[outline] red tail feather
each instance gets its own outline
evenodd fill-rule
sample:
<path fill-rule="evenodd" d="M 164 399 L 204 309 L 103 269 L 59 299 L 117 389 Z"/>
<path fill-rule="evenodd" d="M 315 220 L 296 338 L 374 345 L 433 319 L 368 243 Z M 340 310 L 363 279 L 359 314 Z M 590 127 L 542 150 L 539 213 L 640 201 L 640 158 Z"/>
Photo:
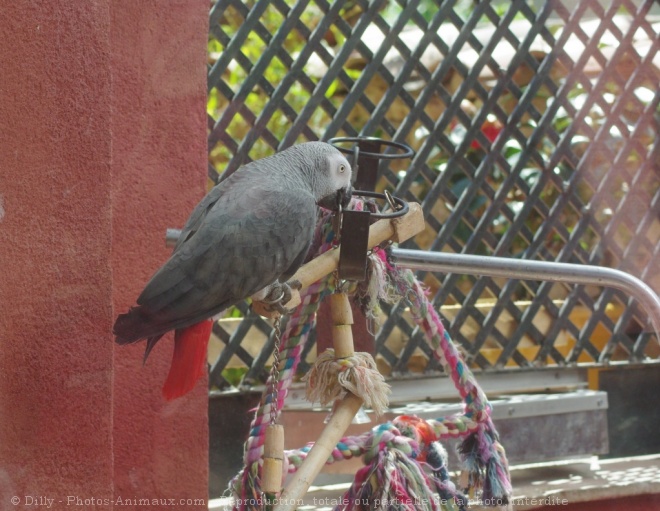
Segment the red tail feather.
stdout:
<path fill-rule="evenodd" d="M 207 363 L 207 349 L 213 321 L 209 319 L 181 330 L 175 330 L 175 346 L 170 370 L 162 390 L 163 396 L 169 401 L 181 396 L 193 389 L 197 381 L 206 371 Z"/>

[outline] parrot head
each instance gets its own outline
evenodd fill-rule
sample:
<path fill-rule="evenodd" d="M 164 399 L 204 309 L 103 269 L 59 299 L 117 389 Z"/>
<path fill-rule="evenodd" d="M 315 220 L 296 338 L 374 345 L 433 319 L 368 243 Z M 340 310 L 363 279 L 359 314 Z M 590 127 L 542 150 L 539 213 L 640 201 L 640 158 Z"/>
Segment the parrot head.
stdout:
<path fill-rule="evenodd" d="M 320 182 L 325 186 L 319 191 L 320 198 L 316 201 L 318 205 L 324 208 L 335 211 L 346 208 L 351 200 L 353 189 L 351 183 L 352 172 L 350 164 L 341 152 L 333 147 L 328 145 L 331 149 L 324 155 L 325 165 L 321 166 L 323 178 Z"/>

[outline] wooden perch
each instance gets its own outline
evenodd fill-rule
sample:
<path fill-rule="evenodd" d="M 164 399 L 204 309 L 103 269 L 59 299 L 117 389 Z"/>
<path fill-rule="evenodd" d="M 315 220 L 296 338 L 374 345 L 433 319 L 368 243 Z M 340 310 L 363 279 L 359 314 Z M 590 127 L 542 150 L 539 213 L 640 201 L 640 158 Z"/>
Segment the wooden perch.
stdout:
<path fill-rule="evenodd" d="M 323 431 L 306 457 L 302 465 L 282 492 L 275 506 L 276 511 L 292 511 L 296 509 L 298 501 L 306 492 L 327 461 L 338 441 L 342 438 L 362 404 L 362 399 L 348 391 L 343 399 L 339 401 Z M 372 248 L 388 240 L 402 243 L 425 228 L 422 210 L 420 204 L 412 203 L 408 214 L 394 219 L 382 219 L 370 225 L 368 247 Z M 340 358 L 353 356 L 354 351 L 351 327 L 353 320 L 350 304 L 346 293 L 331 294 L 331 313 L 333 321 L 333 343 L 336 357 Z M 292 278 L 301 282 L 303 289 L 332 273 L 338 267 L 341 246 L 338 250 L 331 250 L 321 255 L 300 268 Z M 294 305 L 289 301 L 288 307 Z"/>
<path fill-rule="evenodd" d="M 270 494 L 276 494 L 280 492 L 282 483 L 283 473 L 284 445 L 284 430 L 282 425 L 272 424 L 267 427 L 265 435 L 262 476 L 262 482 L 261 487 L 264 492 Z"/>
<path fill-rule="evenodd" d="M 368 246 L 372 248 L 388 240 L 400 243 L 410 238 L 423 230 L 425 226 L 423 214 L 420 204 L 410 202 L 408 213 L 401 217 L 392 219 L 381 219 L 370 226 Z M 341 246 L 336 250 L 329 250 L 302 266 L 291 279 L 300 281 L 303 290 L 333 272 L 337 267 L 339 261 Z M 253 309 L 259 314 L 266 317 L 277 317 L 277 312 L 267 310 L 267 306 L 261 302 L 253 302 Z M 294 290 L 292 298 L 285 306 L 290 309 L 300 304 L 300 296 L 298 291 Z"/>
<path fill-rule="evenodd" d="M 332 334 L 334 352 L 336 358 L 348 358 L 354 354 L 354 346 L 352 332 L 353 319 L 351 306 L 346 293 L 335 293 L 330 296 L 331 317 L 333 321 Z"/>
<path fill-rule="evenodd" d="M 306 492 L 327 461 L 337 443 L 344 435 L 362 404 L 362 399 L 349 392 L 339 401 L 323 431 L 306 457 L 301 466 L 281 494 L 275 507 L 276 511 L 292 511 L 296 509 L 298 501 Z M 336 356 L 340 352 L 342 357 L 349 357 L 353 355 L 354 351 L 351 327 L 353 320 L 349 301 L 346 293 L 331 294 L 331 312 L 333 320 L 333 343 Z"/>
<path fill-rule="evenodd" d="M 347 429 L 362 405 L 362 400 L 350 392 L 334 408 L 331 418 L 307 455 L 300 469 L 295 473 L 294 478 L 287 486 L 281 494 L 275 507 L 276 511 L 293 511 L 298 508 L 299 501 L 313 482 L 315 478 L 327 461 L 338 441 L 344 436 Z"/>

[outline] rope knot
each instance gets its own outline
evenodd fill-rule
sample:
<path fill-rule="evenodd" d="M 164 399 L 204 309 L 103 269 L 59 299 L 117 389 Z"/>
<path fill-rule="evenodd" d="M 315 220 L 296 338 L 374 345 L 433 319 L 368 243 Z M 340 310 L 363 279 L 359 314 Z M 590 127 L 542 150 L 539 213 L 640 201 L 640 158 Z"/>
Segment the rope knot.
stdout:
<path fill-rule="evenodd" d="M 369 463 L 380 455 L 384 451 L 396 451 L 408 457 L 414 458 L 419 449 L 419 444 L 415 439 L 405 436 L 395 427 L 393 423 L 389 422 L 375 427 L 372 431 L 372 434 L 365 453 L 364 458 L 365 463 Z"/>
<path fill-rule="evenodd" d="M 389 386 L 378 370 L 371 354 L 364 352 L 357 352 L 346 358 L 336 358 L 334 349 L 328 349 L 318 357 L 310 371 L 302 380 L 307 382 L 306 395 L 307 399 L 312 402 L 318 401 L 323 406 L 342 398 L 349 392 L 362 399 L 365 405 L 373 410 L 378 416 L 382 415 L 388 404 Z"/>

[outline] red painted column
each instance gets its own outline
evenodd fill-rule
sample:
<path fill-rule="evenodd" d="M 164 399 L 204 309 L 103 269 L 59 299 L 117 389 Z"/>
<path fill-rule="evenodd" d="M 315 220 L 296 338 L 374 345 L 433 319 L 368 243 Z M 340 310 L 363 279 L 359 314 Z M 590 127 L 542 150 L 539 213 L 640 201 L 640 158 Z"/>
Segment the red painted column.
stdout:
<path fill-rule="evenodd" d="M 168 509 L 205 509 L 207 493 L 207 395 L 204 382 L 191 395 L 168 404 L 159 395 L 171 354 L 171 342 L 160 342 L 146 368 L 141 367 L 142 347 L 115 348 L 111 332 L 114 317 L 132 303 L 151 273 L 165 260 L 164 234 L 166 226 L 180 226 L 204 191 L 206 180 L 205 74 L 208 3 L 200 1 L 142 2 L 103 0 L 39 3 L 20 0 L 1 4 L 0 40 L 10 43 L 0 45 L 0 323 L 0 509 L 25 509 L 40 504 L 62 509 L 113 509 L 116 498 L 123 498 L 121 509 L 145 509 L 145 502 L 132 504 L 128 499 L 177 499 Z M 200 499 L 196 506 L 186 499 Z"/>
<path fill-rule="evenodd" d="M 11 509 L 15 497 L 18 510 L 31 506 L 34 496 L 66 500 L 67 496 L 112 497 L 112 406 L 113 348 L 111 335 L 113 279 L 110 258 L 112 221 L 111 174 L 110 104 L 98 99 L 110 97 L 109 13 L 105 2 L 73 3 L 63 6 L 49 1 L 37 7 L 27 1 L 3 2 L 0 29 L 0 173 L 0 441 L 0 509 Z"/>
<path fill-rule="evenodd" d="M 112 2 L 110 41 L 112 48 L 113 88 L 112 98 L 113 180 L 113 230 L 112 258 L 115 312 L 122 312 L 133 303 L 149 278 L 167 258 L 171 250 L 165 248 L 166 227 L 182 227 L 189 213 L 204 193 L 207 180 L 206 123 L 206 49 L 208 34 L 208 2 L 183 0 L 163 2 L 138 2 L 123 0 Z M 199 382 L 194 392 L 170 403 L 164 401 L 161 394 L 172 354 L 173 338 L 170 334 L 158 343 L 146 366 L 142 365 L 144 343 L 135 346 L 114 348 L 114 499 L 138 496 L 192 500 L 208 498 L 208 392 L 206 378 Z M 183 505 L 179 509 L 205 509 L 206 502 L 199 506 Z"/>

